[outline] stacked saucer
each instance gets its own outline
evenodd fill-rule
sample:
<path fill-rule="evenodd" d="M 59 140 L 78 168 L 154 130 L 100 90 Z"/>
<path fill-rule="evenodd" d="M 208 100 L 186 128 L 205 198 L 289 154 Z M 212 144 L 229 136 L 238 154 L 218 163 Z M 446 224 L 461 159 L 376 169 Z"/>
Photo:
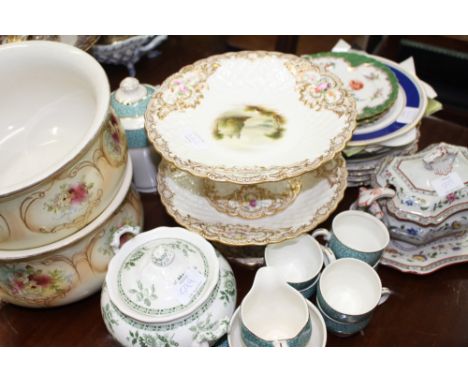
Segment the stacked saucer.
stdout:
<path fill-rule="evenodd" d="M 351 137 L 356 121 L 355 103 L 338 78 L 297 56 L 271 52 L 237 52 L 210 57 L 183 68 L 165 81 L 155 93 L 147 109 L 145 123 L 149 139 L 164 158 L 159 167 L 158 188 L 161 199 L 167 210 L 179 224 L 202 235 L 207 239 L 230 246 L 259 246 L 292 238 L 312 229 L 329 216 L 343 196 L 346 185 L 346 166 L 340 152 Z"/>
<path fill-rule="evenodd" d="M 419 126 L 427 105 L 427 99 L 421 83 L 415 76 L 398 64 L 383 58 L 355 52 L 324 52 L 305 57 L 309 60 L 338 75 L 356 100 L 358 112 L 356 129 L 344 152 L 349 173 L 348 184 L 351 187 L 370 184 L 371 177 L 376 168 L 384 157 L 406 155 L 416 153 L 419 136 Z"/>

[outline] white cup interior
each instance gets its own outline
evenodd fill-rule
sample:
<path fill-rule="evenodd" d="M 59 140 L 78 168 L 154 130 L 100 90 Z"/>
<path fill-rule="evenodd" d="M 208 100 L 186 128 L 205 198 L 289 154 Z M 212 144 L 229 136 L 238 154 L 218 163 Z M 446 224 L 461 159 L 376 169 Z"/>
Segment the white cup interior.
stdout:
<path fill-rule="evenodd" d="M 42 41 L 32 41 L 15 44 L 6 44 L 0 48 L 0 150 L 0 195 L 10 193 L 41 180 L 57 170 L 78 154 L 97 132 L 108 110 L 110 90 L 106 74 L 97 61 L 85 52 L 66 44 Z"/>
<path fill-rule="evenodd" d="M 262 339 L 270 341 L 293 338 L 297 335 L 307 322 L 309 315 L 307 304 L 302 295 L 284 281 L 274 268 L 265 267 L 258 269 L 253 286 L 242 302 L 241 307 L 241 316 L 243 324 L 253 333 Z"/>
<path fill-rule="evenodd" d="M 319 285 L 320 290 L 324 299 L 332 308 L 341 313 L 352 315 L 358 315 L 366 313 L 374 309 L 380 300 L 382 287 L 380 279 L 375 270 L 367 264 L 359 260 L 350 258 L 344 258 L 335 261 L 325 268 L 321 275 Z"/>
<path fill-rule="evenodd" d="M 388 245 L 390 238 L 389 233 L 385 225 L 379 220 L 370 214 L 362 211 L 346 211 L 337 215 L 334 219 L 332 225 L 333 234 L 345 245 L 355 250 L 363 252 L 374 252 L 382 250 Z"/>
<path fill-rule="evenodd" d="M 307 281 L 315 277 L 320 271 L 323 265 L 323 254 L 317 241 L 309 235 L 300 235 L 299 237 L 279 243 L 267 245 L 265 251 L 265 262 L 267 266 L 272 266 L 278 269 L 282 276 L 289 282 L 302 282 Z"/>

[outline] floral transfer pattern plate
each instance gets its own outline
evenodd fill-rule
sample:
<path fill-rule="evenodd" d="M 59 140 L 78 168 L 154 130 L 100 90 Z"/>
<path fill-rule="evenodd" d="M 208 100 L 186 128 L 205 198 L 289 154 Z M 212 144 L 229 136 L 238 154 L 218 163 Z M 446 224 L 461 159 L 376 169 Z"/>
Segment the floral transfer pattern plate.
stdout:
<path fill-rule="evenodd" d="M 423 246 L 417 246 L 395 240 L 391 240 L 390 244 L 384 251 L 380 264 L 388 266 L 407 273 L 412 273 L 421 275 L 428 274 L 447 266 L 468 261 L 468 231 L 459 235 L 455 236 L 446 237 Z"/>
<path fill-rule="evenodd" d="M 213 56 L 183 68 L 177 73 L 165 80 L 150 102 L 145 117 L 145 125 L 149 138 L 164 158 L 180 168 L 200 177 L 206 177 L 212 180 L 248 184 L 287 179 L 315 169 L 333 158 L 336 153 L 342 150 L 350 138 L 356 125 L 356 112 L 354 100 L 336 76 L 323 70 L 300 57 L 275 52 L 247 51 Z"/>
<path fill-rule="evenodd" d="M 346 186 L 347 171 L 342 157 L 340 153 L 333 160 L 328 162 L 315 171 L 309 172 L 301 176 L 301 190 L 295 199 L 283 210 L 271 216 L 250 220 L 225 214 L 217 210 L 206 197 L 203 188 L 203 180 L 175 167 L 166 161 L 161 162 L 158 175 L 158 189 L 162 202 L 171 216 L 181 225 L 200 234 L 207 239 L 217 241 L 224 244 L 237 246 L 252 245 L 263 245 L 274 242 L 279 242 L 296 236 L 304 232 L 310 231 L 327 218 L 343 197 Z"/>
<path fill-rule="evenodd" d="M 396 101 L 398 94 L 398 82 L 394 74 L 384 65 L 378 61 L 366 55 L 356 53 L 344 52 L 324 52 L 306 56 L 307 59 L 314 63 L 335 74 L 342 80 L 345 86 L 355 98 L 358 113 L 357 120 L 371 119 L 388 110 Z"/>

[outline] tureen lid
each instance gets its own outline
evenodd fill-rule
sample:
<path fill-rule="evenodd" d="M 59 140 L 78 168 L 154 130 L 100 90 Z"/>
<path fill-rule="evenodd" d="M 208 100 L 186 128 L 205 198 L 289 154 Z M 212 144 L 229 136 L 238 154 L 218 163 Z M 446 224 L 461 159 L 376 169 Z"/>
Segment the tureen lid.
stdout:
<path fill-rule="evenodd" d="M 106 280 L 110 297 L 113 303 L 125 314 L 133 318 L 144 322 L 155 323 L 172 321 L 187 316 L 205 302 L 218 282 L 219 276 L 219 263 L 214 249 L 210 243 L 197 234 L 181 228 L 160 227 L 139 235 L 126 243 L 122 247 L 110 262 Z"/>
<path fill-rule="evenodd" d="M 133 118 L 143 116 L 147 108 L 147 106 L 155 90 L 155 87 L 145 84 L 141 84 L 137 78 L 131 77 L 127 77 L 121 81 L 119 89 L 112 93 L 111 98 L 111 105 L 115 112 L 119 118 Z"/>
<path fill-rule="evenodd" d="M 395 196 L 387 202 L 387 207 L 390 213 L 401 219 L 415 221 L 423 225 L 440 223 L 453 214 L 468 208 L 468 148 L 444 143 L 432 145 L 415 155 L 398 157 L 393 159 L 389 158 L 381 164 L 376 174 L 375 181 L 378 186 L 393 186 L 396 192 Z"/>

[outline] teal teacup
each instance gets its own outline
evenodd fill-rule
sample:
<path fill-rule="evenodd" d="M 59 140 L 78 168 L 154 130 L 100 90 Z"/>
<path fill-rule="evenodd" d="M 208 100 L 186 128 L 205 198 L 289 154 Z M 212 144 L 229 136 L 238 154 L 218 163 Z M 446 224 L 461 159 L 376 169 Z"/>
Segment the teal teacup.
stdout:
<path fill-rule="evenodd" d="M 323 317 L 328 331 L 340 337 L 347 337 L 357 333 L 361 331 L 369 324 L 371 317 L 364 318 L 359 321 L 351 323 L 344 322 L 338 321 L 332 318 L 326 314 L 318 301 L 317 302 L 317 307 Z"/>
<path fill-rule="evenodd" d="M 305 289 L 307 289 L 316 283 L 319 277 L 320 272 L 325 264 L 335 260 L 334 256 L 328 248 L 321 246 L 311 235 L 303 234 L 295 238 L 278 243 L 267 245 L 265 249 L 265 264 L 269 267 L 275 267 L 287 282 L 290 285 L 301 292 Z"/>
<path fill-rule="evenodd" d="M 346 258 L 354 258 L 363 261 L 372 266 L 376 265 L 379 261 L 390 240 L 390 235 L 385 225 L 378 219 L 368 213 L 360 211 L 344 211 L 335 216 L 332 223 L 332 232 L 325 229 L 317 229 L 312 233 L 312 237 L 323 236 L 325 240 L 337 259 Z"/>
<path fill-rule="evenodd" d="M 320 277 L 317 289 L 317 303 L 326 314 L 332 319 L 340 322 L 349 324 L 358 323 L 370 318 L 377 306 L 385 302 L 391 294 L 390 289 L 382 287 L 380 278 L 375 270 L 367 264 L 359 260 L 351 258 L 343 258 L 335 261 L 325 268 Z"/>
<path fill-rule="evenodd" d="M 311 285 L 306 287 L 306 288 L 297 290 L 307 299 L 311 299 L 316 293 L 318 283 L 318 279 Z"/>

